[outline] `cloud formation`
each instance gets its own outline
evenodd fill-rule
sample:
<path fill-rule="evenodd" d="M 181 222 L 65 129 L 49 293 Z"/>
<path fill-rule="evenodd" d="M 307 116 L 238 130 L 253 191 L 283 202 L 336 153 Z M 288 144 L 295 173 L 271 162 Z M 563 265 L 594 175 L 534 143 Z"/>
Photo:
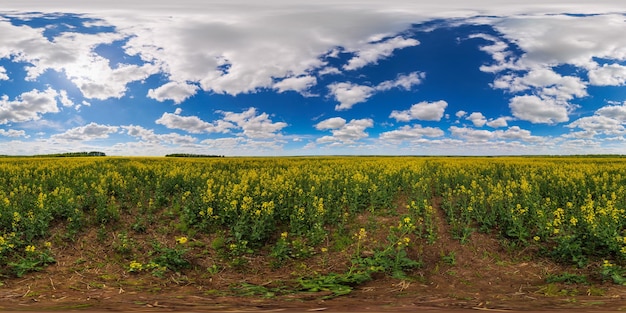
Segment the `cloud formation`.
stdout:
<path fill-rule="evenodd" d="M 410 109 L 401 111 L 393 110 L 389 117 L 393 118 L 397 121 L 402 122 L 408 122 L 412 120 L 435 121 L 440 121 L 443 116 L 448 103 L 444 100 L 440 100 L 435 102 L 427 102 L 425 101 L 412 105 Z"/>
<path fill-rule="evenodd" d="M 374 124 L 372 119 L 354 119 L 346 123 L 346 120 L 342 118 L 332 118 L 319 122 L 315 127 L 320 130 L 330 130 L 333 136 L 324 136 L 317 139 L 316 142 L 320 144 L 352 144 L 360 140 L 369 136 L 365 129 L 371 128 Z"/>
<path fill-rule="evenodd" d="M 51 88 L 47 88 L 46 90 L 40 91 L 36 89 L 23 93 L 13 100 L 10 100 L 7 95 L 3 95 L 0 99 L 0 125 L 12 122 L 23 122 L 40 119 L 45 114 L 59 112 L 56 99 L 58 95 L 56 91 Z"/>

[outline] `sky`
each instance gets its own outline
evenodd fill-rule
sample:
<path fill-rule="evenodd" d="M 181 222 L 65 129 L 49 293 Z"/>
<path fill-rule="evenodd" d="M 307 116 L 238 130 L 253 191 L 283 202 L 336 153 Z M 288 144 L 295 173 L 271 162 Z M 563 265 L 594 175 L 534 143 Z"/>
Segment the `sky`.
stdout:
<path fill-rule="evenodd" d="M 346 155 L 525 155 L 626 154 L 626 1 L 487 0 L 332 0 L 307 1 L 291 0 L 168 0 L 18 1 L 0 0 L 0 155 L 25 155 L 88 151 L 124 156 L 156 156 L 174 153 L 210 154 L 232 156 Z"/>

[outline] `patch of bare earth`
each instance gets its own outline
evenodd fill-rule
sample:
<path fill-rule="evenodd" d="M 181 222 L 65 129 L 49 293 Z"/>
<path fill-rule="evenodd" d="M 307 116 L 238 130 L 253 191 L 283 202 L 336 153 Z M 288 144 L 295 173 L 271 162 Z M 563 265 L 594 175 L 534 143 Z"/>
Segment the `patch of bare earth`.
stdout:
<path fill-rule="evenodd" d="M 70 243 L 52 245 L 57 263 L 39 272 L 30 273 L 20 278 L 5 279 L 0 289 L 0 310 L 67 310 L 72 309 L 126 311 L 228 311 L 323 310 L 346 311 L 397 311 L 421 309 L 534 310 L 554 309 L 596 311 L 611 310 L 626 310 L 626 291 L 623 287 L 601 282 L 593 270 L 568 267 L 537 257 L 535 251 L 521 250 L 507 251 L 495 235 L 473 232 L 465 244 L 452 237 L 439 203 L 435 200 L 437 239 L 432 245 L 422 239 L 414 241 L 409 253 L 411 258 L 422 262 L 423 266 L 408 273 L 407 280 L 400 280 L 381 275 L 369 282 L 355 287 L 351 294 L 328 299 L 330 292 L 280 292 L 286 288 L 297 288 L 296 278 L 308 275 L 347 271 L 353 247 L 343 251 L 330 251 L 326 254 L 318 253 L 311 258 L 289 261 L 280 268 L 272 268 L 267 250 L 247 258 L 247 264 L 238 268 L 224 267 L 210 274 L 207 269 L 223 260 L 210 248 L 211 237 L 194 236 L 193 242 L 206 242 L 196 245 L 190 253 L 193 269 L 186 270 L 181 274 L 168 272 L 162 277 L 155 277 L 149 273 L 129 274 L 127 267 L 129 260 L 112 253 L 110 244 L 100 244 L 96 230 L 89 231 Z M 365 213 L 356 220 L 367 228 L 370 243 L 385 240 L 385 229 L 398 223 L 398 217 Z M 593 285 L 579 284 L 546 283 L 548 275 L 558 275 L 565 272 L 585 275 L 592 281 Z M 149 239 L 169 236 L 154 230 L 148 230 L 146 234 L 134 237 L 137 253 L 147 253 Z M 405 203 L 400 199 L 397 210 L 404 211 Z M 265 293 L 245 286 L 261 286 Z M 116 232 L 108 234 L 114 238 Z"/>

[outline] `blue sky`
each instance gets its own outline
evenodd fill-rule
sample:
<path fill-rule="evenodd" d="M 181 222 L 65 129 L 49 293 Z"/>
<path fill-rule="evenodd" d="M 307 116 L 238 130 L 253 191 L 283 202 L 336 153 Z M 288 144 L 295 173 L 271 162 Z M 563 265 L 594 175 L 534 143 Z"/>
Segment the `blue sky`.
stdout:
<path fill-rule="evenodd" d="M 526 1 L 519 5 L 514 1 L 368 1 L 263 1 L 153 1 L 148 9 L 141 1 L 56 1 L 49 3 L 27 0 L 18 2 L 1 1 L 0 10 L 0 154 L 18 155 L 98 150 L 111 155 L 163 155 L 169 153 L 237 155 L 327 155 L 331 154 L 438 155 L 493 155 L 626 153 L 626 5 L 607 0 L 587 4 L 583 1 Z"/>

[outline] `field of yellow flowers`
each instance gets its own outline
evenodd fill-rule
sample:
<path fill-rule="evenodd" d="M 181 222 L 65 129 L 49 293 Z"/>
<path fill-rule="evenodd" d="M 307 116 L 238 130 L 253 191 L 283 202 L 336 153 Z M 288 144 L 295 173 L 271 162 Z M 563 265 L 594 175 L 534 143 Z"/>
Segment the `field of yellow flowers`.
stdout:
<path fill-rule="evenodd" d="M 353 258 L 348 272 L 321 277 L 304 277 L 299 281 L 303 289 L 314 290 L 332 287 L 336 294 L 348 293 L 350 286 L 368 280 L 377 272 L 404 278 L 422 262 L 418 255 L 407 253 L 417 240 L 435 242 L 434 210 L 441 210 L 454 237 L 463 243 L 476 231 L 496 236 L 511 249 L 533 247 L 537 254 L 580 267 L 595 262 L 603 278 L 619 284 L 625 284 L 626 246 L 626 159 L 615 157 L 514 157 L 507 158 L 381 157 L 242 158 L 191 159 L 177 158 L 132 158 L 101 157 L 93 158 L 0 158 L 0 277 L 12 277 L 39 270 L 56 261 L 52 247 L 91 229 L 97 229 L 99 240 L 106 241 L 110 232 L 116 235 L 107 246 L 125 262 L 129 272 L 163 275 L 169 271 L 179 272 L 194 265 L 186 253 L 196 237 L 213 234 L 215 239 L 206 247 L 219 252 L 224 264 L 213 264 L 207 271 L 218 271 L 221 267 L 242 265 L 250 254 L 267 253 L 273 267 L 278 268 L 291 259 L 301 259 L 348 247 Z M 389 215 L 396 220 L 383 241 L 377 243 L 365 257 L 361 252 L 370 228 L 356 222 L 359 216 L 368 213 Z M 170 229 L 177 235 L 171 243 L 154 240 L 148 254 L 134 249 L 134 238 L 153 228 Z M 51 238 L 51 228 L 63 228 L 62 238 Z M 407 209 L 396 210 L 397 198 L 402 198 Z"/>

